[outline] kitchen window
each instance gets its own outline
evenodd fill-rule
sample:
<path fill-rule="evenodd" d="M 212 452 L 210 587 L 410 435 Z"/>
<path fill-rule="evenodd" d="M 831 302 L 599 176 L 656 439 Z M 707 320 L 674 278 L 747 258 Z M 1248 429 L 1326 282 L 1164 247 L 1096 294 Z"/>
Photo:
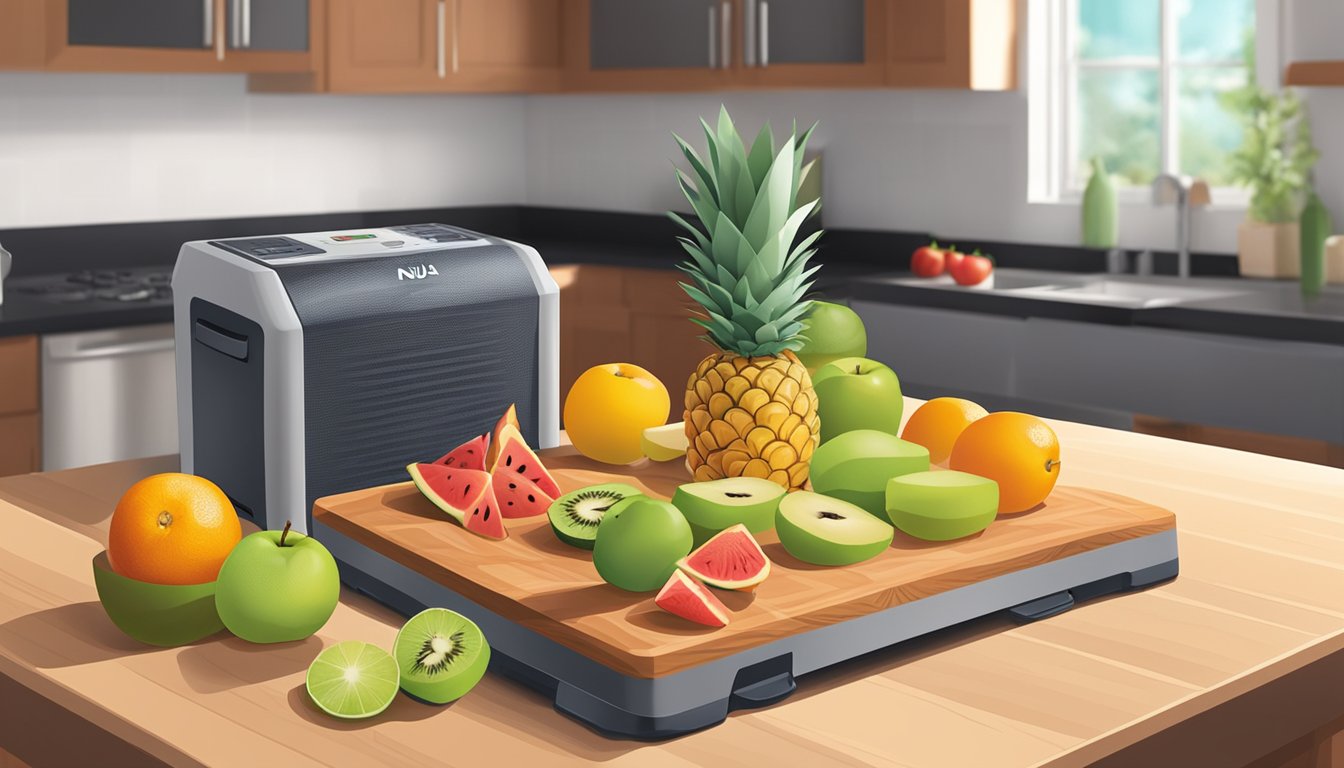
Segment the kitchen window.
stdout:
<path fill-rule="evenodd" d="M 1229 172 L 1228 156 L 1241 145 L 1242 132 L 1237 93 L 1256 80 L 1257 37 L 1257 1 L 1249 0 L 1040 0 L 1031 7 L 1037 17 L 1032 29 L 1033 197 L 1055 199 L 1077 196 L 1090 177 L 1090 158 L 1100 156 L 1120 186 L 1133 188 L 1126 193 L 1137 200 L 1158 173 L 1167 172 L 1203 177 L 1225 203 L 1244 199 L 1245 193 L 1235 188 Z"/>

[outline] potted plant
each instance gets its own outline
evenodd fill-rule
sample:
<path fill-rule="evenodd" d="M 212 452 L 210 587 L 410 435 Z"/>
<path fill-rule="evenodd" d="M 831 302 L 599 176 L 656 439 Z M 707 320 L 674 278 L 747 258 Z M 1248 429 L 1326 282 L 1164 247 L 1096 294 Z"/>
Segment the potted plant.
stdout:
<path fill-rule="evenodd" d="M 1238 229 L 1238 253 L 1240 273 L 1244 276 L 1271 277 L 1296 277 L 1300 272 L 1298 215 L 1302 207 L 1310 171 L 1319 154 L 1311 142 L 1309 123 L 1299 97 L 1290 90 L 1272 94 L 1252 85 L 1237 94 L 1244 120 L 1243 144 L 1231 157 L 1231 170 L 1235 180 L 1250 187 L 1252 194 L 1247 218 Z"/>

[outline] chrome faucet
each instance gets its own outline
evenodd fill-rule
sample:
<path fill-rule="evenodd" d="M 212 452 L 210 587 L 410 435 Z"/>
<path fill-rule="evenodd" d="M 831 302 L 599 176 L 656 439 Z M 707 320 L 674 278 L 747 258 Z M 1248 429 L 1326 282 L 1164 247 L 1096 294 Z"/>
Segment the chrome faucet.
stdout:
<path fill-rule="evenodd" d="M 1203 180 L 1184 175 L 1160 174 L 1152 183 L 1153 203 L 1159 205 L 1175 203 L 1177 207 L 1177 222 L 1176 243 L 1179 277 L 1187 279 L 1190 275 L 1190 256 L 1189 249 L 1190 227 L 1190 208 L 1197 206 L 1207 206 L 1210 202 L 1210 194 L 1208 184 Z"/>

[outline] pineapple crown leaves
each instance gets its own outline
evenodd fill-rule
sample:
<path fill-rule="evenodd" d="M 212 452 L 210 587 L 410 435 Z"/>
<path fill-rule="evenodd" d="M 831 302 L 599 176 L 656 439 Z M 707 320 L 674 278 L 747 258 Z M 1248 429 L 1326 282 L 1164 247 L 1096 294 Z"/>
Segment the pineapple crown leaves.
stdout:
<path fill-rule="evenodd" d="M 678 169 L 675 176 L 700 226 L 673 212 L 668 215 L 690 235 L 677 238 L 690 258 L 680 266 L 690 279 L 681 286 L 702 311 L 691 320 L 707 331 L 705 338 L 719 348 L 747 356 L 773 355 L 803 347 L 802 319 L 812 303 L 804 299 L 819 267 L 809 265 L 819 231 L 794 244 L 802 224 L 819 209 L 819 200 L 797 205 L 799 185 L 812 166 L 803 164 L 805 146 L 816 125 L 799 135 L 796 128 L 783 145 L 777 148 L 769 123 L 762 128 L 748 150 L 725 108 L 721 108 L 716 128 L 701 120 L 707 143 L 705 159 L 681 137 L 673 135 L 690 167 L 690 174 Z"/>

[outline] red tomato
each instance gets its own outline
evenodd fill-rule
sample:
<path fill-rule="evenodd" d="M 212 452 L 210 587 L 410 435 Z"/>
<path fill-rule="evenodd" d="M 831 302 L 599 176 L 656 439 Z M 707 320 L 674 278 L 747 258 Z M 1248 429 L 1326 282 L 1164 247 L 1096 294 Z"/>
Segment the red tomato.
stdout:
<path fill-rule="evenodd" d="M 966 258 L 966 254 L 957 251 L 954 247 L 945 252 L 946 267 L 949 274 L 952 274 L 954 269 Z"/>
<path fill-rule="evenodd" d="M 955 267 L 949 268 L 950 273 L 956 283 L 963 286 L 971 286 L 978 285 L 989 277 L 993 270 L 993 263 L 991 258 L 977 254 L 966 255 L 956 263 Z"/>
<path fill-rule="evenodd" d="M 911 269 L 914 274 L 921 277 L 937 277 L 945 272 L 945 252 L 934 242 L 929 245 L 920 247 L 914 251 L 911 262 Z"/>

